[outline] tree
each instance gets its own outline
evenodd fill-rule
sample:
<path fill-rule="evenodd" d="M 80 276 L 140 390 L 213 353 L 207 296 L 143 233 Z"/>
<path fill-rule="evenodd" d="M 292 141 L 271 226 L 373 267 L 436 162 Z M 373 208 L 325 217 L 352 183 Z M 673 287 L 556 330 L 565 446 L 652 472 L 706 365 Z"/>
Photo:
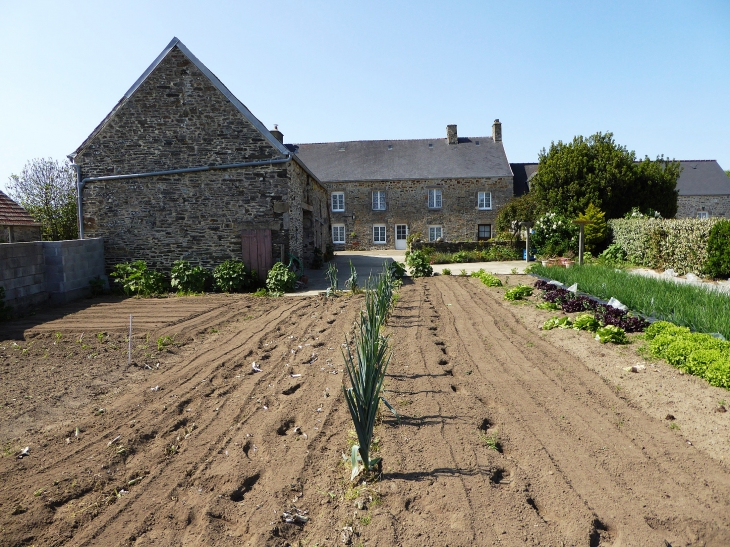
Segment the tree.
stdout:
<path fill-rule="evenodd" d="M 8 184 L 9 195 L 30 213 L 36 221 L 41 223 L 43 240 L 57 241 L 77 238 L 77 219 L 76 198 L 77 194 L 74 170 L 68 162 L 61 163 L 55 160 L 41 158 L 27 162 L 20 175 L 11 175 Z"/>
<path fill-rule="evenodd" d="M 543 149 L 539 155 L 539 168 L 532 180 L 530 191 L 545 210 L 557 211 L 573 219 L 592 203 L 606 213 L 607 218 L 620 218 L 633 207 L 658 210 L 666 219 L 675 216 L 677 209 L 677 198 L 676 183 L 681 169 L 679 162 L 670 162 L 659 156 L 655 162 L 646 157 L 643 161 L 637 162 L 635 153 L 616 143 L 611 132 L 603 134 L 599 132 L 587 138 L 576 136 L 571 143 L 553 142 L 548 150 Z"/>
<path fill-rule="evenodd" d="M 585 249 L 595 255 L 601 245 L 605 240 L 608 234 L 608 230 L 607 223 L 605 219 L 605 213 L 601 211 L 598 207 L 591 203 L 585 211 L 585 212 L 578 216 L 577 220 L 588 222 L 584 227 Z"/>
<path fill-rule="evenodd" d="M 500 210 L 497 216 L 496 227 L 498 232 L 504 232 L 513 231 L 513 222 L 535 222 L 543 211 L 532 192 L 529 192 L 521 196 L 510 199 Z"/>

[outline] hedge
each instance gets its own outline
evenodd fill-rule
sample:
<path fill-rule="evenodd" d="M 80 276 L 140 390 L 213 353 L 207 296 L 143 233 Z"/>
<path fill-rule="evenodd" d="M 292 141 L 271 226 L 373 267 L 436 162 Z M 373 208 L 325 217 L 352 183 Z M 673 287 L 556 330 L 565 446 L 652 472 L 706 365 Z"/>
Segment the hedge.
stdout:
<path fill-rule="evenodd" d="M 673 269 L 680 275 L 692 272 L 698 274 L 707 273 L 708 256 L 707 245 L 710 232 L 715 224 L 722 219 L 717 218 L 703 219 L 647 219 L 613 219 L 608 222 L 612 235 L 613 242 L 617 244 L 626 252 L 628 260 L 637 265 L 660 269 Z"/>

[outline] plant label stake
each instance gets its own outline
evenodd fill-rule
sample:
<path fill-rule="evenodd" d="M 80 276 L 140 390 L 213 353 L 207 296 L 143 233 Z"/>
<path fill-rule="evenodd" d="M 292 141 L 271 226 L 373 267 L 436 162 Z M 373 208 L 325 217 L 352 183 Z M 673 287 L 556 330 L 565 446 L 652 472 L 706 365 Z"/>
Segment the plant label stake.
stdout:
<path fill-rule="evenodd" d="M 128 366 L 131 365 L 131 361 L 132 341 L 132 331 L 133 317 L 130 313 L 129 320 L 129 326 L 128 347 Z"/>

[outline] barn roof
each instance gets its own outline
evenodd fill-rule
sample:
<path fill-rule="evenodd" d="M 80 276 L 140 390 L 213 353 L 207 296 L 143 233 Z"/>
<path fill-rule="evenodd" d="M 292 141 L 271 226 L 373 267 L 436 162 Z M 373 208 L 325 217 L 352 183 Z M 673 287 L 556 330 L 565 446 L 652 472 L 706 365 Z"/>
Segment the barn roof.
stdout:
<path fill-rule="evenodd" d="M 40 226 L 26 210 L 0 190 L 0 225 L 25 226 Z"/>

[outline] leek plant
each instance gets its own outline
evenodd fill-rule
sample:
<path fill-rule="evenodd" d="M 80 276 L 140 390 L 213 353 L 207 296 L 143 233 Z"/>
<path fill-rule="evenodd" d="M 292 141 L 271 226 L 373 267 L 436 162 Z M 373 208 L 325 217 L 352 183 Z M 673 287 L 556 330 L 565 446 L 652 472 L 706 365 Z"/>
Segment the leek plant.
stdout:
<path fill-rule="evenodd" d="M 325 276 L 328 281 L 330 285 L 326 291 L 326 296 L 330 296 L 331 294 L 336 295 L 339 289 L 338 285 L 337 274 L 338 273 L 336 265 L 331 261 L 327 270 Z"/>
<path fill-rule="evenodd" d="M 365 305 L 365 309 L 361 310 L 359 319 L 356 323 L 355 336 L 351 343 L 346 336 L 346 348 L 343 352 L 347 373 L 352 387 L 343 389 L 345 397 L 355 428 L 359 444 L 352 447 L 351 456 L 352 472 L 351 481 L 363 470 L 370 470 L 381 464 L 381 458 L 370 459 L 370 451 L 377 412 L 386 371 L 392 355 L 389 345 L 389 336 L 382 333 L 393 299 L 393 279 L 388 268 L 384 268 L 376 283 L 368 281 Z"/>

